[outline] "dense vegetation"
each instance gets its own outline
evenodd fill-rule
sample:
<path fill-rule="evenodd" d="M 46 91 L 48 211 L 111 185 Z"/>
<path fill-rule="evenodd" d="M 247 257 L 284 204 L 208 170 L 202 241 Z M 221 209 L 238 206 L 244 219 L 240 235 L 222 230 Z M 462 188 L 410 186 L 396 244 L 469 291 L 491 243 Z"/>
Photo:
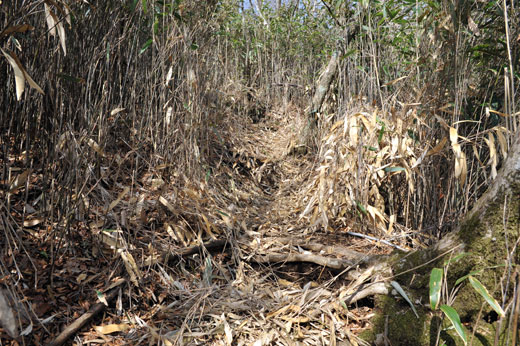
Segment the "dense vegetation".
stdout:
<path fill-rule="evenodd" d="M 226 265 L 241 273 L 249 257 L 238 239 L 271 226 L 286 231 L 340 233 L 347 229 L 412 250 L 441 238 L 472 206 L 492 182 L 518 131 L 517 97 L 520 44 L 519 12 L 512 1 L 389 0 L 371 1 L 322 0 L 260 1 L 219 0 L 31 1 L 0 1 L 0 100 L 1 189 L 0 280 L 0 305 L 30 297 L 30 302 L 16 304 L 17 321 L 11 331 L 0 313 L 4 335 L 16 336 L 25 328 L 21 343 L 48 343 L 65 324 L 78 317 L 60 306 L 73 304 L 74 299 L 93 300 L 92 289 L 100 290 L 115 278 L 129 276 L 134 289 L 164 298 L 179 295 L 171 290 L 211 281 L 211 275 L 222 276 Z M 293 212 L 288 211 L 283 222 L 268 214 L 260 224 L 256 212 L 241 204 L 243 194 L 250 193 L 248 200 L 262 199 L 248 183 L 259 185 L 267 201 L 273 188 L 290 195 Z M 162 273 L 151 259 L 158 253 L 166 264 L 170 247 L 181 252 L 196 244 L 198 256 L 174 264 L 170 289 L 145 289 L 152 279 L 143 267 Z M 338 58 L 337 70 L 317 114 L 309 114 L 310 104 L 325 66 L 335 54 Z M 84 297 L 68 296 L 64 303 L 55 297 L 50 307 L 41 302 L 74 289 L 75 276 L 65 285 L 59 277 L 86 272 Z M 303 156 L 292 150 L 298 143 L 294 136 L 315 116 L 319 120 Z M 268 139 L 274 144 L 267 150 L 285 152 L 277 158 L 261 152 L 256 137 L 275 126 L 287 127 Z M 194 314 L 189 306 L 174 323 L 182 332 L 208 316 Z M 225 266 L 200 245 L 210 239 L 220 248 L 228 246 Z M 85 268 L 90 265 L 115 269 L 98 277 Z M 201 344 L 213 339 L 207 334 L 183 340 Z M 125 307 L 142 304 L 129 290 Z M 149 337 L 168 344 L 171 340 L 152 331 Z M 298 183 L 284 190 L 283 184 L 291 174 Z M 234 212 L 244 216 L 243 222 L 229 217 Z M 214 293 L 195 297 L 198 304 Z M 247 216 L 255 214 L 254 228 Z M 53 312 L 59 316 L 42 323 Z M 284 170 L 284 159 L 293 166 Z M 104 246 L 116 251 L 99 250 Z"/>

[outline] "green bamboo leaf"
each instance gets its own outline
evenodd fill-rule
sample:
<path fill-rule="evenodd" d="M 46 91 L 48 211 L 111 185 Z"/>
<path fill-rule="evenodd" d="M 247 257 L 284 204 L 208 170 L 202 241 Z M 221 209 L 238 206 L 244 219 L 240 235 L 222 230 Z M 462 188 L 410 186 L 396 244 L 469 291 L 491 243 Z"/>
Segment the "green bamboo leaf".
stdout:
<path fill-rule="evenodd" d="M 467 343 L 467 337 L 464 328 L 461 323 L 460 318 L 458 314 L 455 309 L 447 305 L 442 305 L 440 308 L 448 318 L 454 327 L 456 331 L 463 341 L 466 346 Z"/>
<path fill-rule="evenodd" d="M 107 303 L 106 296 L 100 291 L 96 290 L 96 295 L 99 301 L 105 305 L 108 306 L 108 301 Z"/>
<path fill-rule="evenodd" d="M 385 127 L 386 127 L 385 123 L 382 123 L 381 125 L 381 129 L 379 130 L 378 139 L 378 144 L 381 144 L 381 142 L 383 138 L 383 136 L 385 132 Z"/>
<path fill-rule="evenodd" d="M 430 305 L 432 310 L 436 310 L 440 302 L 440 297 L 442 285 L 443 277 L 443 269 L 439 268 L 433 268 L 430 275 L 430 281 L 429 285 L 430 289 Z"/>
<path fill-rule="evenodd" d="M 463 257 L 470 254 L 471 253 L 463 252 L 459 254 L 451 258 L 450 258 L 444 262 L 444 266 L 448 266 L 447 265 L 457 261 Z"/>
<path fill-rule="evenodd" d="M 153 40 L 151 37 L 150 39 L 146 41 L 146 42 L 143 46 L 139 52 L 139 56 L 140 55 L 145 52 L 148 48 L 153 42 Z"/>
<path fill-rule="evenodd" d="M 364 215 L 367 215 L 368 213 L 366 209 L 360 202 L 356 201 L 356 204 L 357 206 Z"/>
<path fill-rule="evenodd" d="M 395 281 L 391 281 L 391 284 L 394 289 L 404 298 L 411 307 L 413 311 L 417 318 L 419 318 L 419 316 L 413 304 L 399 284 Z"/>
<path fill-rule="evenodd" d="M 456 280 L 455 285 L 457 285 L 461 283 L 461 282 L 465 280 L 470 276 L 474 275 L 479 274 L 483 271 L 481 270 L 477 270 L 479 271 L 472 271 L 466 275 L 463 276 Z"/>
<path fill-rule="evenodd" d="M 472 276 L 468 277 L 470 283 L 475 289 L 486 301 L 501 317 L 505 317 L 505 313 L 498 302 L 490 295 L 486 288 L 482 285 L 480 281 Z"/>

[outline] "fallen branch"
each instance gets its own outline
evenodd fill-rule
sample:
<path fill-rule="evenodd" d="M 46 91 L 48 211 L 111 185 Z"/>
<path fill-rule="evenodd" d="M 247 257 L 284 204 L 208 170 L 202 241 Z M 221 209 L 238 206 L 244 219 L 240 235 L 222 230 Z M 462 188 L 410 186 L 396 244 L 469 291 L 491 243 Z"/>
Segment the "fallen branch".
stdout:
<path fill-rule="evenodd" d="M 339 270 L 343 270 L 353 266 L 358 263 L 349 260 L 334 258 L 319 255 L 311 254 L 303 254 L 299 253 L 291 254 L 276 254 L 272 254 L 262 255 L 257 255 L 252 258 L 255 262 L 264 264 L 267 263 L 274 263 L 297 262 L 305 262 L 312 263 L 323 266 L 333 269 Z"/>
<path fill-rule="evenodd" d="M 89 310 L 68 326 L 50 343 L 47 345 L 52 346 L 58 346 L 63 344 L 97 314 L 103 311 L 107 306 L 102 303 L 95 303 Z M 115 283 L 111 285 L 111 290 L 105 296 L 107 302 L 113 299 L 117 295 L 118 291 L 118 287 L 126 281 L 125 279 L 121 279 Z"/>
<path fill-rule="evenodd" d="M 180 257 L 184 257 L 199 253 L 201 253 L 204 249 L 214 251 L 222 249 L 230 242 L 225 239 L 216 239 L 203 244 L 174 250 L 164 251 L 161 255 L 146 259 L 142 266 L 148 266 L 153 265 L 159 263 L 166 263 Z"/>
<path fill-rule="evenodd" d="M 370 236 L 354 232 L 347 231 L 346 234 L 353 236 L 367 239 L 372 241 L 379 242 L 384 244 L 395 248 L 399 250 L 404 252 L 408 252 L 409 251 L 405 249 L 388 241 Z"/>
<path fill-rule="evenodd" d="M 262 240 L 264 243 L 269 241 L 276 242 L 281 244 L 293 246 L 297 246 L 307 250 L 324 253 L 330 255 L 340 256 L 344 259 L 361 263 L 364 263 L 371 259 L 372 257 L 362 253 L 347 248 L 343 246 L 332 246 L 326 245 L 319 243 L 313 242 L 305 239 L 301 239 L 288 237 L 282 237 L 278 238 L 277 237 L 270 239 L 264 239 Z"/>
<path fill-rule="evenodd" d="M 356 302 L 364 298 L 378 294 L 379 295 L 386 295 L 389 293 L 387 285 L 383 282 L 378 282 L 376 283 L 370 284 L 362 289 L 352 294 L 345 299 L 345 303 L 347 306 Z"/>

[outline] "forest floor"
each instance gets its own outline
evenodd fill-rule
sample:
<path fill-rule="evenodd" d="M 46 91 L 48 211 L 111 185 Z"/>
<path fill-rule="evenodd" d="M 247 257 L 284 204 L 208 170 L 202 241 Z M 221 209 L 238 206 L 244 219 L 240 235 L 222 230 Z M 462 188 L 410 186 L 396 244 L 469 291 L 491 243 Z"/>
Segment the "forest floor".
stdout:
<path fill-rule="evenodd" d="M 230 123 L 228 130 L 220 135 L 220 157 L 212 167 L 207 167 L 207 177 L 201 182 L 191 182 L 179 172 L 165 166 L 143 172 L 134 180 L 122 176 L 131 176 L 131 161 L 112 164 L 97 185 L 81 198 L 71 196 L 70 202 L 77 205 L 76 215 L 71 215 L 60 224 L 49 225 L 34 211 L 35 217 L 19 218 L 38 198 L 43 177 L 36 172 L 30 175 L 27 192 L 23 189 L 10 195 L 11 220 L 3 220 L 4 225 L 19 223 L 21 231 L 9 229 L 9 256 L 2 259 L 12 270 L 12 278 L 23 283 L 21 290 L 10 294 L 21 298 L 19 304 L 14 304 L 19 328 L 26 335 L 10 342 L 4 327 L 1 345 L 61 343 L 60 332 L 69 331 L 65 344 L 143 345 L 147 344 L 226 345 L 351 345 L 364 344 L 356 335 L 370 327 L 369 318 L 373 315 L 371 297 L 354 297 L 362 285 L 374 279 L 374 274 L 351 275 L 351 270 L 361 261 L 359 256 L 389 253 L 393 248 L 362 238 L 355 238 L 345 232 L 356 229 L 356 222 L 324 231 L 300 216 L 307 203 L 318 163 L 311 156 L 301 157 L 289 154 L 295 143 L 303 118 L 303 111 L 291 105 L 268 112 L 259 122 L 247 121 Z M 77 321 L 90 312 L 97 312 L 81 325 Z M 27 195 L 28 204 L 20 204 Z"/>

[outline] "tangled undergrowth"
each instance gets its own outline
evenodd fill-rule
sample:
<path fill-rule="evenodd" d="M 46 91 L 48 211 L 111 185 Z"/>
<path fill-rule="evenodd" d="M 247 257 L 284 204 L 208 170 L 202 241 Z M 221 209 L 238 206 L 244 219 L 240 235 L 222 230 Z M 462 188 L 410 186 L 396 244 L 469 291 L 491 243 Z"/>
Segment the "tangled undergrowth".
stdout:
<path fill-rule="evenodd" d="M 362 291 L 364 286 L 381 278 L 374 266 L 362 274 L 352 270 L 371 256 L 393 250 L 383 241 L 407 248 L 413 243 L 383 235 L 377 222 L 372 230 L 362 229 L 351 204 L 323 198 L 316 206 L 336 211 L 327 218 L 338 221 L 324 227 L 305 216 L 317 191 L 323 191 L 323 162 L 312 162 L 308 158 L 289 155 L 301 125 L 303 111 L 292 105 L 268 112 L 262 120 L 254 123 L 248 118 L 230 123 L 215 152 L 220 154 L 201 182 L 189 181 L 180 171 L 164 165 L 132 177 L 132 155 L 121 156 L 105 152 L 90 139 L 67 137 L 63 146 L 76 145 L 95 152 L 106 168 L 97 184 L 71 202 L 86 221 L 52 226 L 37 216 L 39 211 L 30 212 L 31 205 L 37 205 L 42 177 L 36 172 L 28 172 L 24 182 L 12 183 L 8 198 L 14 212 L 3 225 L 18 224 L 22 232 L 11 228 L 8 239 L 10 250 L 2 262 L 17 269 L 18 278 L 25 283 L 17 292 L 5 293 L 6 297 L 27 296 L 15 309 L 17 329 L 25 330 L 28 343 L 50 343 L 64 327 L 95 307 L 105 311 L 71 335 L 78 342 L 102 342 L 112 344 L 143 344 L 159 342 L 166 344 L 245 344 L 266 345 L 271 343 L 290 344 L 295 340 L 311 344 L 363 344 L 356 335 L 367 327 L 373 291 Z M 356 145 L 346 140 L 343 121 L 326 131 L 323 161 L 330 162 L 330 150 L 344 155 Z M 364 149 L 380 137 L 371 125 L 376 124 L 377 109 L 359 113 L 344 119 L 361 119 L 374 135 L 366 142 L 359 142 Z M 346 189 L 351 178 L 339 170 L 327 172 L 327 177 Z M 395 140 L 380 141 L 382 152 L 392 156 L 405 147 L 403 143 L 394 150 L 387 146 Z M 351 231 L 374 235 L 379 241 L 353 237 Z M 375 155 L 373 159 L 384 167 L 389 167 L 388 157 Z M 27 206 L 19 204 L 25 194 L 29 196 Z M 68 231 L 59 239 L 63 233 L 55 231 L 64 227 Z M 28 217 L 20 220 L 24 207 Z M 387 174 L 405 174 L 398 169 Z M 408 148 L 409 157 L 415 157 L 412 149 Z M 337 227 L 333 233 L 326 227 Z"/>

